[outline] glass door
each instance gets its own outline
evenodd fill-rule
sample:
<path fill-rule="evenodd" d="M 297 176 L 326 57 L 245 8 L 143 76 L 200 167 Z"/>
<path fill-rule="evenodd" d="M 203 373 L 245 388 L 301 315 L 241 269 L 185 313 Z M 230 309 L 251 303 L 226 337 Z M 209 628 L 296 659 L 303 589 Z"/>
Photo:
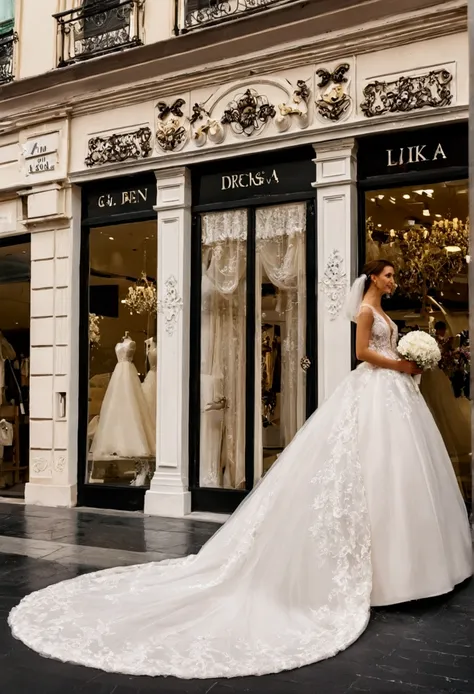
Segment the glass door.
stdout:
<path fill-rule="evenodd" d="M 191 455 L 191 483 L 195 508 L 201 508 L 199 492 L 205 491 L 207 511 L 214 506 L 210 490 L 231 492 L 228 503 L 222 503 L 222 494 L 214 497 L 220 501 L 215 508 L 231 510 L 269 469 L 315 407 L 315 278 L 314 205 L 305 201 L 206 213 L 200 216 L 198 224 L 201 268 L 199 398 L 199 422 L 191 414 L 191 430 L 196 423 L 200 439 Z"/>

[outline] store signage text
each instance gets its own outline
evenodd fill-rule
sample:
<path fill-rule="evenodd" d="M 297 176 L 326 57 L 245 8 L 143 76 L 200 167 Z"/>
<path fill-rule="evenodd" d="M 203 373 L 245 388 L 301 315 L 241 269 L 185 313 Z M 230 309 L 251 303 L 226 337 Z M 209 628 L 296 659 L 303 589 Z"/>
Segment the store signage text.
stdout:
<path fill-rule="evenodd" d="M 97 203 L 99 208 L 134 205 L 140 204 L 145 202 L 146 203 L 148 199 L 148 188 L 139 188 L 139 189 L 123 191 L 101 195 L 98 198 Z"/>
<path fill-rule="evenodd" d="M 440 142 L 435 149 L 429 150 L 426 144 L 401 147 L 395 150 L 391 149 L 386 149 L 387 157 L 387 166 L 392 167 L 403 166 L 407 164 L 414 164 L 422 162 L 435 161 L 439 159 L 448 159 Z"/>
<path fill-rule="evenodd" d="M 36 174 L 54 171 L 57 163 L 58 141 L 58 133 L 56 132 L 28 140 L 24 146 L 23 151 L 24 156 L 27 166 L 27 174 Z"/>
<path fill-rule="evenodd" d="M 251 171 L 237 174 L 225 175 L 221 176 L 221 190 L 225 190 L 234 189 L 259 187 L 265 185 L 277 184 L 280 182 L 276 170 L 274 168 L 270 175 L 264 171 L 252 172 Z"/>

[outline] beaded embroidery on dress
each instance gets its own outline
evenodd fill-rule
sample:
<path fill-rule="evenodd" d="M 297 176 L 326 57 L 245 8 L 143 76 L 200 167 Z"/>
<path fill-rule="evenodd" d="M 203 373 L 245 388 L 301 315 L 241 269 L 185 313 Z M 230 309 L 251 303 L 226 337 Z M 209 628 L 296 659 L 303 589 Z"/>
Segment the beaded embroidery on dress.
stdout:
<path fill-rule="evenodd" d="M 467 516 L 443 441 L 412 377 L 362 364 L 345 379 L 326 403 L 308 420 L 275 464 L 228 521 L 197 554 L 185 558 L 97 572 L 51 586 L 26 597 L 10 613 L 9 622 L 14 636 L 42 655 L 113 672 L 134 675 L 171 675 L 181 678 L 218 678 L 267 674 L 300 667 L 335 655 L 356 641 L 369 621 L 370 605 L 404 601 L 446 592 L 471 574 L 472 554 Z M 394 357 L 397 329 L 380 314 L 374 317 L 371 348 Z"/>

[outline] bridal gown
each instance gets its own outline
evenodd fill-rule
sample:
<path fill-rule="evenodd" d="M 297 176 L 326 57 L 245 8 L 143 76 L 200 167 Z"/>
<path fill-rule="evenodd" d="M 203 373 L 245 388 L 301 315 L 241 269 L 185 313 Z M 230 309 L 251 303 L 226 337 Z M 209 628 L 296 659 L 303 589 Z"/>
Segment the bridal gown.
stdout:
<path fill-rule="evenodd" d="M 145 398 L 151 419 L 155 428 L 156 417 L 157 413 L 157 347 L 155 342 L 152 342 L 147 348 L 147 356 L 149 367 L 148 372 L 142 384 L 142 388 Z"/>
<path fill-rule="evenodd" d="M 98 425 L 91 448 L 91 452 L 95 460 L 102 460 L 110 457 L 135 458 L 146 458 L 155 456 L 155 428 L 142 390 L 142 386 L 133 360 L 136 348 L 136 343 L 128 338 L 117 344 L 115 350 L 118 361 L 111 378 L 101 407 Z"/>
<path fill-rule="evenodd" d="M 468 519 L 446 448 L 412 376 L 363 364 L 346 378 L 326 403 L 305 424 L 271 469 L 228 521 L 196 555 L 137 566 L 105 570 L 53 585 L 24 598 L 10 613 L 9 622 L 14 636 L 42 655 L 113 672 L 135 675 L 172 675 L 182 678 L 217 678 L 274 673 L 330 658 L 356 640 L 368 624 L 370 607 L 446 593 L 472 574 L 472 550 Z M 396 326 L 375 313 L 370 348 L 393 359 L 397 339 Z"/>

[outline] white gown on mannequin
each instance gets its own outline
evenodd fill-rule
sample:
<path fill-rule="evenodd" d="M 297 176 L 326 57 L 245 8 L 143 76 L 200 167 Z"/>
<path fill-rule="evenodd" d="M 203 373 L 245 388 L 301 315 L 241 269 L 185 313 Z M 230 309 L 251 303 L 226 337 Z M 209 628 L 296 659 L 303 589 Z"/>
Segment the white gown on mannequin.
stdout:
<path fill-rule="evenodd" d="M 27 596 L 10 614 L 9 623 L 15 637 L 43 655 L 108 671 L 136 675 L 172 675 L 183 678 L 218 678 L 271 673 L 302 666 L 334 655 L 357 639 L 368 624 L 370 605 L 382 605 L 445 593 L 472 574 L 472 549 L 467 515 L 445 447 L 424 400 L 411 376 L 363 364 L 346 378 L 330 399 L 310 418 L 248 498 L 197 555 L 176 560 L 102 571 L 63 582 Z M 396 328 L 375 314 L 370 348 L 394 359 Z"/>
<path fill-rule="evenodd" d="M 152 339 L 147 345 L 147 357 L 149 366 L 149 370 L 142 384 L 143 391 L 153 425 L 154 431 L 156 426 L 157 404 L 157 347 L 155 342 Z"/>
<path fill-rule="evenodd" d="M 118 361 L 111 378 L 102 405 L 97 430 L 92 443 L 91 450 L 94 459 L 100 460 L 113 456 L 128 458 L 145 458 L 155 456 L 155 441 L 154 428 L 136 368 L 133 362 L 136 347 L 136 343 L 126 337 L 123 342 L 117 344 L 115 348 Z"/>

